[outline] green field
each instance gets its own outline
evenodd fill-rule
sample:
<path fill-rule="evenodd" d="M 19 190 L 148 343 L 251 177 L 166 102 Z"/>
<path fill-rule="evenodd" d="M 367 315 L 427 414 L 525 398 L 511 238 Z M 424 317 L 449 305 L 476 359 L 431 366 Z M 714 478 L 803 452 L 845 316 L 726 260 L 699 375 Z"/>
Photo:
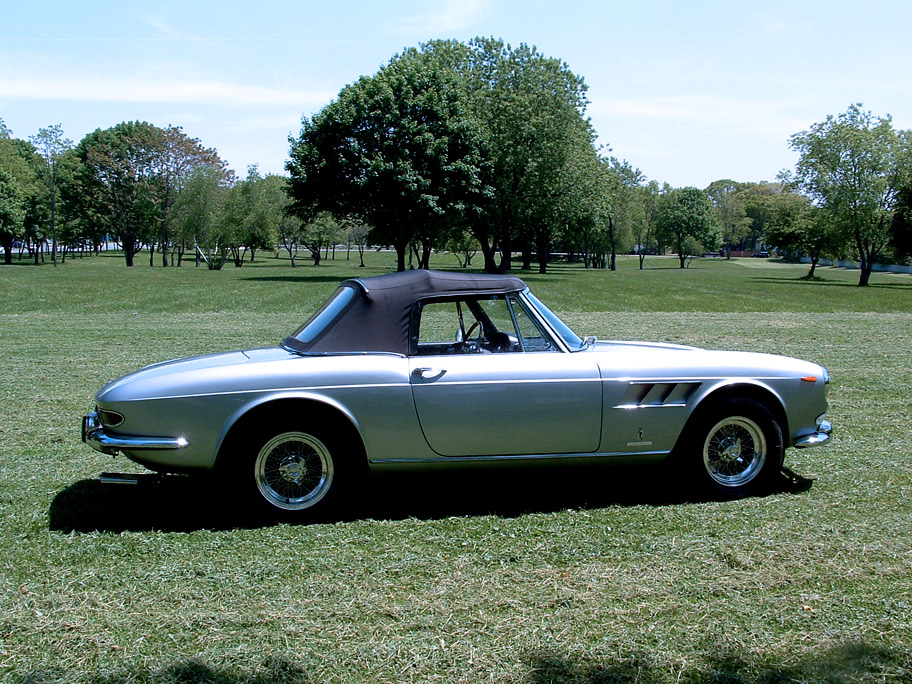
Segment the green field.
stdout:
<path fill-rule="evenodd" d="M 833 377 L 830 398 L 835 440 L 828 448 L 787 453 L 794 479 L 769 496 L 730 502 L 706 501 L 680 494 L 654 469 L 385 478 L 374 481 L 372 494 L 351 518 L 331 525 L 250 525 L 219 492 L 182 479 L 134 487 L 98 484 L 102 470 L 141 472 L 138 466 L 94 452 L 79 441 L 79 422 L 101 383 L 143 365 L 178 356 L 275 343 L 302 321 L 343 278 L 390 271 L 394 255 L 370 253 L 364 270 L 342 253 L 319 268 L 264 256 L 238 270 L 127 268 L 115 255 L 69 260 L 63 267 L 0 266 L 0 397 L 0 681 L 88 683 L 451 682 L 581 683 L 912 682 L 912 276 L 874 274 L 870 288 L 857 288 L 857 273 L 821 268 L 819 282 L 801 280 L 807 268 L 755 260 L 702 260 L 682 272 L 673 260 L 650 258 L 641 272 L 633 259 L 621 259 L 620 272 L 587 272 L 575 265 L 556 264 L 549 275 L 522 275 L 537 293 L 581 333 L 788 354 L 826 364 Z M 457 262 L 444 254 L 433 265 L 452 269 Z"/>

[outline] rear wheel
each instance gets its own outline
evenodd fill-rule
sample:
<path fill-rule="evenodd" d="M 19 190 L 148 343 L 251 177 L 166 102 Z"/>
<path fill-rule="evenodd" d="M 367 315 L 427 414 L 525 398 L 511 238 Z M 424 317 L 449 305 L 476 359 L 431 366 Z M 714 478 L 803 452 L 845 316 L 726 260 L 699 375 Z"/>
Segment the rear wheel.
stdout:
<path fill-rule="evenodd" d="M 360 485 L 364 483 L 367 470 L 362 448 L 356 435 L 332 415 L 313 412 L 304 422 L 296 409 L 269 416 L 250 416 L 238 427 L 239 437 L 235 439 L 222 473 L 239 497 L 269 518 L 291 522 L 307 522 L 334 518 L 342 514 L 342 503 L 353 508 Z M 309 426 L 313 423 L 319 423 L 319 430 Z"/>
<path fill-rule="evenodd" d="M 781 467 L 784 453 L 782 432 L 772 413 L 763 405 L 751 399 L 729 399 L 716 404 L 701 413 L 688 440 L 688 447 L 699 454 L 692 454 L 689 461 L 699 483 L 716 492 L 731 497 L 742 496 L 767 489 Z"/>
<path fill-rule="evenodd" d="M 257 489 L 268 504 L 284 511 L 302 511 L 316 506 L 331 492 L 335 475 L 335 466 L 331 452 L 324 442 L 312 434 L 296 431 L 280 432 L 264 443 L 257 453 L 254 463 L 254 476 Z"/>

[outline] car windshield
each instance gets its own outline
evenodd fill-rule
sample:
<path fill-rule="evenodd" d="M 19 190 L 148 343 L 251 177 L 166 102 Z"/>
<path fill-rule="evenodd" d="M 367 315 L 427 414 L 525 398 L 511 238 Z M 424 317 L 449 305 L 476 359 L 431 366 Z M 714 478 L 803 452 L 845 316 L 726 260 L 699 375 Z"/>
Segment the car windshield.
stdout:
<path fill-rule="evenodd" d="M 582 349 L 585 345 L 584 341 L 577 335 L 570 328 L 527 289 L 526 289 L 523 294 L 557 335 L 560 336 L 568 348 L 572 351 Z"/>
<path fill-rule="evenodd" d="M 328 301 L 307 320 L 293 335 L 286 339 L 286 345 L 290 340 L 295 340 L 302 345 L 310 343 L 320 335 L 348 306 L 357 295 L 356 290 L 350 286 L 343 286 L 338 288 Z"/>

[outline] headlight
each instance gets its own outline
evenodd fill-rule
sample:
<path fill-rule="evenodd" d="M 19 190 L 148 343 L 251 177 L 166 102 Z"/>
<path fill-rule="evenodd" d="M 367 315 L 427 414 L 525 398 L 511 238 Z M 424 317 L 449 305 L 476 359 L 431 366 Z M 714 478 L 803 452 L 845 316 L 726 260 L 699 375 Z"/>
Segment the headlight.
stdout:
<path fill-rule="evenodd" d="M 99 418 L 103 426 L 108 427 L 116 427 L 122 424 L 125 419 L 123 415 L 113 411 L 99 409 L 98 412 Z"/>

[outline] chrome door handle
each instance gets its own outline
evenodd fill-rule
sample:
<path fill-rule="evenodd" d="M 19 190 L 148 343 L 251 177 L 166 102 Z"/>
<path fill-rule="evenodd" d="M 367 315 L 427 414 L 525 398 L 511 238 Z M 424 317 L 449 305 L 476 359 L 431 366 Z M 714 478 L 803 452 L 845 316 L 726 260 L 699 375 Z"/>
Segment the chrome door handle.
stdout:
<path fill-rule="evenodd" d="M 412 374 L 413 378 L 420 380 L 429 380 L 436 379 L 442 376 L 446 371 L 441 369 L 426 367 L 418 367 L 413 369 Z"/>

